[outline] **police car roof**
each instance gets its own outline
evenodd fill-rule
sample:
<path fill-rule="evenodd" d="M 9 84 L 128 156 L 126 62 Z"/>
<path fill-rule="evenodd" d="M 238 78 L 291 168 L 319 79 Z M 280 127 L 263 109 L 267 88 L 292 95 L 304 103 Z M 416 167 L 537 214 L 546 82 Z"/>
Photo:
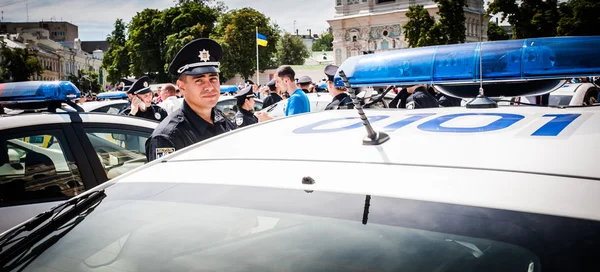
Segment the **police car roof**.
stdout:
<path fill-rule="evenodd" d="M 335 111 L 299 115 L 247 127 L 204 141 L 151 163 L 116 181 L 125 182 L 163 182 L 175 180 L 180 182 L 230 184 L 359 193 L 522 211 L 600 220 L 600 170 L 595 164 L 595 152 L 600 146 L 599 108 L 560 109 L 531 107 L 509 107 L 490 110 L 476 110 L 461 108 L 443 108 L 416 110 L 368 110 L 367 114 L 376 130 L 385 131 L 391 136 L 390 140 L 379 146 L 362 146 L 362 140 L 366 133 L 355 110 Z M 286 174 L 262 175 L 258 178 L 251 175 L 260 166 L 281 170 Z M 271 152 L 264 152 L 265 145 L 248 144 L 248 139 L 268 139 Z M 310 186 L 301 184 L 301 179 L 309 175 L 317 182 Z M 225 177 L 221 171 L 209 171 L 208 169 L 232 169 L 236 171 L 228 171 Z M 202 179 L 195 178 L 202 168 Z"/>
<path fill-rule="evenodd" d="M 586 90 L 592 87 L 594 87 L 594 85 L 590 83 L 570 83 L 564 85 L 551 93 L 551 95 L 567 95 L 571 96 L 575 94 L 579 89 L 583 88 Z"/>
<path fill-rule="evenodd" d="M 15 115 L 3 115 L 0 124 L 0 130 L 4 130 L 26 126 L 30 126 L 61 123 L 70 123 L 71 119 L 68 112 L 62 112 L 52 113 L 44 112 L 42 113 L 27 113 Z M 150 121 L 146 119 L 128 116 L 123 116 L 111 114 L 79 112 L 77 113 L 82 120 L 83 123 L 112 123 L 124 125 L 129 125 L 154 128 L 158 125 L 158 122 Z"/>

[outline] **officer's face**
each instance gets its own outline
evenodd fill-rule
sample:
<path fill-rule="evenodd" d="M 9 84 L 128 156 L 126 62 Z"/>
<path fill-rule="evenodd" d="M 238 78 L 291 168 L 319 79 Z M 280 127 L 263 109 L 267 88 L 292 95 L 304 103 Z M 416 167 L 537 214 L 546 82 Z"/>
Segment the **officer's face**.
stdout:
<path fill-rule="evenodd" d="M 254 98 L 246 98 L 245 104 L 247 104 L 245 105 L 251 109 L 255 108 L 254 107 L 254 103 L 255 104 Z"/>
<path fill-rule="evenodd" d="M 185 75 L 178 80 L 177 84 L 181 92 L 185 97 L 186 102 L 191 106 L 207 109 L 212 108 L 217 104 L 220 94 L 220 83 L 218 73 L 211 73 L 207 74 L 191 76 Z"/>
<path fill-rule="evenodd" d="M 146 105 L 147 107 L 150 106 L 152 101 L 153 95 L 152 93 L 147 93 L 143 94 L 137 94 L 137 97 L 141 99 Z"/>

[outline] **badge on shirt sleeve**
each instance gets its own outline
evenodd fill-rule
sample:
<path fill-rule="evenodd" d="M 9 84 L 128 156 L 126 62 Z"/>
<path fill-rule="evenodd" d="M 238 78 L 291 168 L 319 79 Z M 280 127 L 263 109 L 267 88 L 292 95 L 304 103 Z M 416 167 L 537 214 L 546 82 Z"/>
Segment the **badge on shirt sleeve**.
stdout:
<path fill-rule="evenodd" d="M 236 124 L 239 126 L 243 124 L 243 117 L 236 117 Z"/>
<path fill-rule="evenodd" d="M 410 101 L 412 102 L 408 102 L 406 105 L 406 109 L 413 109 L 415 108 L 415 104 L 414 101 Z"/>
<path fill-rule="evenodd" d="M 160 113 L 155 113 L 155 115 L 154 115 L 157 120 L 160 120 L 161 116 Z"/>
<path fill-rule="evenodd" d="M 175 152 L 175 148 L 156 148 L 156 157 L 157 159 L 163 157 L 172 153 Z"/>

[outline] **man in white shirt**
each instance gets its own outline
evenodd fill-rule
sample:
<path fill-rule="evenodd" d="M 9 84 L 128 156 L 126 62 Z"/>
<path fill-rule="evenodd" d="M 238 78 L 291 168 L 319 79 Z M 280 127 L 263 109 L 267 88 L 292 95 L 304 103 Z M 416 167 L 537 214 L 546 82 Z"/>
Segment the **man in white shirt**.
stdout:
<path fill-rule="evenodd" d="M 160 95 L 163 102 L 160 103 L 159 106 L 166 110 L 168 114 L 170 114 L 174 111 L 182 107 L 181 102 L 178 98 L 176 94 L 176 89 L 174 85 L 172 84 L 168 84 L 163 87 L 163 88 Z"/>

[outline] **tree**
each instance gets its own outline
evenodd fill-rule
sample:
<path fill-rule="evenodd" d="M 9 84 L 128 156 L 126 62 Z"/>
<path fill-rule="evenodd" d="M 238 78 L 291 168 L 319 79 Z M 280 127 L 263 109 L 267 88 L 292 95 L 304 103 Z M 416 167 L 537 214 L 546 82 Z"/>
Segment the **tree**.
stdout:
<path fill-rule="evenodd" d="M 513 26 L 513 38 L 518 39 L 541 37 L 550 37 L 555 36 L 557 28 L 559 17 L 557 0 L 524 0 L 520 1 L 508 0 L 493 0 L 488 7 L 488 14 L 497 14 L 502 13 L 502 20 L 508 18 L 508 22 Z"/>
<path fill-rule="evenodd" d="M 132 20 L 130 27 L 130 38 L 127 43 L 127 47 L 130 51 L 132 73 L 137 77 L 147 75 L 159 82 L 165 82 L 170 81 L 171 77 L 166 71 L 169 64 L 179 50 L 188 42 L 196 38 L 209 37 L 214 31 L 217 20 L 219 16 L 221 7 L 209 7 L 206 3 L 211 1 L 183 1 L 176 6 L 162 11 L 147 9 L 137 14 Z"/>
<path fill-rule="evenodd" d="M 417 5 L 415 6 L 410 6 L 408 12 L 406 12 L 406 16 L 409 20 L 403 27 L 406 39 L 409 47 L 420 47 L 424 46 L 437 45 L 445 43 L 442 27 L 435 22 L 435 18 L 429 14 L 429 12 L 421 5 Z"/>
<path fill-rule="evenodd" d="M 326 32 L 322 33 L 318 39 L 316 39 L 312 45 L 312 51 L 332 51 L 333 49 L 333 36 L 331 28 Z"/>
<path fill-rule="evenodd" d="M 277 45 L 277 50 L 276 57 L 279 64 L 284 65 L 304 65 L 305 59 L 309 57 L 310 53 L 303 41 L 299 36 L 294 36 L 289 33 L 285 33 L 279 41 Z"/>
<path fill-rule="evenodd" d="M 161 19 L 161 12 L 155 9 L 145 9 L 141 12 L 138 12 L 132 19 L 129 29 L 129 39 L 126 43 L 131 63 L 131 72 L 136 78 L 147 74 L 150 77 L 158 77 L 162 79 L 167 78 L 164 66 L 165 61 L 161 54 L 161 33 L 154 32 L 153 21 Z"/>
<path fill-rule="evenodd" d="M 502 40 L 508 40 L 509 36 L 507 32 L 500 26 L 494 22 L 488 22 L 487 36 L 489 41 Z"/>
<path fill-rule="evenodd" d="M 560 4 L 559 9 L 560 19 L 558 23 L 557 34 L 561 36 L 579 36 L 600 35 L 600 28 L 597 26 L 600 25 L 600 1 L 594 0 L 569 0 L 568 2 Z"/>
<path fill-rule="evenodd" d="M 36 75 L 40 76 L 45 70 L 40 62 L 28 49 L 18 48 L 10 49 L 3 40 L 0 44 L 1 51 L 0 52 L 1 59 L 0 64 L 0 82 L 13 82 L 28 81 L 31 76 Z"/>
<path fill-rule="evenodd" d="M 99 76 L 97 72 L 93 71 L 78 70 L 75 74 L 69 75 L 68 79 L 83 93 L 98 93 L 103 91 L 100 85 L 98 80 Z"/>
<path fill-rule="evenodd" d="M 108 73 L 107 77 L 109 82 L 113 83 L 117 83 L 121 78 L 126 77 L 130 74 L 130 61 L 128 51 L 126 47 L 126 26 L 122 19 L 117 19 L 115 23 L 115 28 L 107 38 L 107 42 L 109 43 L 109 48 L 102 61 L 102 66 L 106 69 Z"/>
<path fill-rule="evenodd" d="M 466 39 L 466 31 L 465 22 L 464 7 L 467 7 L 467 0 L 434 0 L 434 2 L 438 4 L 438 14 L 440 17 L 437 28 L 439 28 L 443 37 L 444 44 L 451 44 L 464 43 Z"/>
<path fill-rule="evenodd" d="M 231 78 L 239 73 L 243 78 L 248 79 L 256 72 L 256 29 L 258 26 L 258 32 L 267 37 L 268 45 L 265 47 L 259 47 L 259 59 L 260 69 L 262 70 L 275 64 L 274 54 L 276 50 L 276 45 L 279 38 L 279 33 L 278 26 L 270 22 L 270 19 L 263 14 L 251 8 L 241 8 L 243 9 L 233 10 L 222 15 L 219 21 L 216 33 L 213 37 L 223 46 L 223 54 L 221 62 L 221 72 L 225 78 Z"/>

